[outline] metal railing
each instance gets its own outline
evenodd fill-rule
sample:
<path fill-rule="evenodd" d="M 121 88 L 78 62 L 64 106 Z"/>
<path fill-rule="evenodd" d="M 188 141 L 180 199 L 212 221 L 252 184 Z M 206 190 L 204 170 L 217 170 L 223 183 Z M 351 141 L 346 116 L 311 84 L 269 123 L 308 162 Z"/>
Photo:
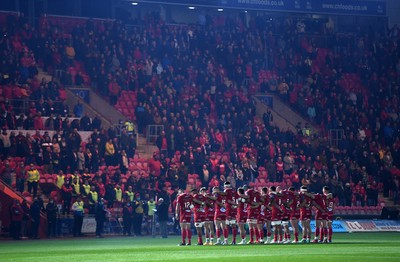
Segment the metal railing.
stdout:
<path fill-rule="evenodd" d="M 148 125 L 146 128 L 146 138 L 147 144 L 150 144 L 155 143 L 158 137 L 159 136 L 160 136 L 162 131 L 164 130 L 164 126 L 162 125 Z"/>
<path fill-rule="evenodd" d="M 330 129 L 329 131 L 329 135 L 330 143 L 331 145 L 338 146 L 339 141 L 343 140 L 344 133 L 344 129 Z"/>

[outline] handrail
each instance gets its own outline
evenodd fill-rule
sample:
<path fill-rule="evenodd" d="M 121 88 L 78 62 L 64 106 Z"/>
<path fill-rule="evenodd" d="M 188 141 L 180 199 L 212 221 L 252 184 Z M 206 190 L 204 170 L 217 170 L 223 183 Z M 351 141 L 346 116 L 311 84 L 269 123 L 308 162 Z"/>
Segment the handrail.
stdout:
<path fill-rule="evenodd" d="M 21 200 L 26 200 L 29 206 L 32 204 L 19 192 L 15 190 L 11 186 L 7 184 L 2 180 L 0 178 L 0 191 L 2 191 L 7 195 L 15 199 L 17 196 L 19 201 L 20 200 L 22 202 Z M 46 217 L 46 215 L 42 210 L 40 215 Z"/>

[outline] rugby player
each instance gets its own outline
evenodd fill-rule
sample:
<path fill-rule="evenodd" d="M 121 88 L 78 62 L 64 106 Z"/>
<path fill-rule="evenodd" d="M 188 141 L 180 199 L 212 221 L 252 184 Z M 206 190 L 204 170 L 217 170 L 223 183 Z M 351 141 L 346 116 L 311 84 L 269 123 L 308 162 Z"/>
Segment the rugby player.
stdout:
<path fill-rule="evenodd" d="M 179 219 L 181 230 L 182 243 L 181 241 L 180 246 L 191 245 L 191 236 L 192 234 L 190 228 L 192 212 L 191 210 L 193 207 L 193 196 L 189 194 L 185 193 L 181 191 L 178 196 L 177 198 L 177 202 L 175 211 L 175 215 L 177 220 Z M 186 236 L 188 240 L 186 243 Z"/>
<path fill-rule="evenodd" d="M 281 216 L 282 224 L 282 228 L 284 236 L 283 239 L 282 243 L 286 244 L 291 242 L 290 239 L 291 238 L 290 233 L 289 227 L 290 213 L 290 207 L 292 200 L 291 196 L 291 192 L 288 190 L 283 190 L 279 185 L 277 188 L 277 192 L 282 195 L 281 196 L 281 201 L 282 217 Z"/>
<path fill-rule="evenodd" d="M 192 188 L 191 193 L 193 197 L 193 201 L 194 221 L 194 225 L 195 225 L 198 237 L 198 241 L 197 245 L 203 245 L 202 236 L 202 228 L 203 228 L 206 216 L 205 209 L 205 203 L 206 199 L 204 195 L 198 193 L 197 189 L 193 189 Z"/>
<path fill-rule="evenodd" d="M 332 242 L 332 235 L 333 233 L 332 228 L 332 224 L 334 212 L 334 199 L 332 193 L 330 193 L 329 187 L 324 187 L 323 190 L 324 195 L 326 195 L 326 202 L 327 218 L 326 218 L 328 230 L 328 238 L 327 242 L 330 243 Z"/>
<path fill-rule="evenodd" d="M 290 203 L 290 211 L 291 209 L 290 218 L 290 222 L 293 229 L 294 237 L 294 239 L 292 243 L 298 243 L 299 241 L 298 237 L 299 235 L 299 227 L 300 209 L 301 199 L 299 193 L 297 192 L 296 191 L 294 187 L 290 187 L 289 190 L 291 192 L 292 196 L 291 195 L 292 200 Z"/>
<path fill-rule="evenodd" d="M 214 231 L 214 219 L 215 211 L 214 206 L 215 208 L 215 200 L 217 199 L 210 195 L 205 187 L 201 188 L 200 191 L 206 199 L 205 202 L 205 209 L 206 213 L 204 227 L 206 240 L 204 244 L 205 245 L 213 245 Z"/>
<path fill-rule="evenodd" d="M 263 201 L 261 206 L 262 224 L 261 228 L 262 230 L 264 223 L 266 227 L 267 238 L 262 241 L 266 244 L 270 243 L 271 237 L 271 215 L 272 217 L 271 207 L 268 205 L 270 204 L 269 191 L 267 187 L 263 187 L 261 195 Z"/>
<path fill-rule="evenodd" d="M 217 239 L 215 244 L 213 245 L 227 245 L 228 243 L 228 237 L 226 227 L 226 205 L 225 207 L 226 201 L 226 197 L 222 194 L 220 194 L 220 189 L 217 187 L 213 187 L 213 194 L 216 199 L 215 200 L 215 207 L 214 222 L 216 230 L 216 235 Z M 224 236 L 224 240 L 225 241 L 221 242 L 221 230 Z"/>
<path fill-rule="evenodd" d="M 234 245 L 236 244 L 237 228 L 236 218 L 237 210 L 237 200 L 238 196 L 236 192 L 231 186 L 230 182 L 225 182 L 224 185 L 224 191 L 226 200 L 225 204 L 226 210 L 226 226 L 225 231 L 226 231 L 225 235 L 229 236 L 229 225 L 232 229 L 232 240 L 231 244 Z"/>
<path fill-rule="evenodd" d="M 283 210 L 281 208 L 282 197 L 281 196 L 276 190 L 276 186 L 271 186 L 270 189 L 270 195 L 269 193 L 270 202 L 269 206 L 270 206 L 272 211 L 271 216 L 271 224 L 274 228 L 274 239 L 269 243 L 271 244 L 278 243 L 282 243 L 282 220 L 281 222 Z"/>

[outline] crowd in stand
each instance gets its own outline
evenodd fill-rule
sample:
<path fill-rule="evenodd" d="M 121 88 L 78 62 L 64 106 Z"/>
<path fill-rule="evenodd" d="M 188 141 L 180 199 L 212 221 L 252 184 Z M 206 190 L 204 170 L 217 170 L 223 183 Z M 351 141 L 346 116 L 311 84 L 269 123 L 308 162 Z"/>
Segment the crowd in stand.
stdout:
<path fill-rule="evenodd" d="M 94 87 L 114 104 L 118 101 L 121 90 L 135 90 L 137 101 L 135 115 L 139 134 L 149 124 L 164 125 L 164 130 L 155 143 L 160 150 L 147 162 L 148 168 L 134 170 L 130 168 L 135 154 L 134 136 L 125 132 L 118 138 L 114 129 L 103 130 L 97 125 L 88 142 L 82 143 L 76 127 L 64 126 L 52 137 L 38 134 L 34 136 L 9 135 L 6 129 L 11 129 L 6 100 L 2 104 L 2 124 L 5 128 L 1 136 L 3 159 L 16 156 L 25 158 L 25 164 L 35 163 L 44 167 L 43 172 L 59 174 L 59 188 L 67 213 L 72 200 L 65 193 L 64 186 L 71 184 L 70 194 L 86 194 L 89 200 L 88 190 L 106 199 L 111 207 L 114 202 L 124 202 L 118 192 L 132 191 L 147 199 L 155 197 L 156 193 L 173 202 L 177 188 L 186 188 L 190 174 L 197 174 L 201 185 L 218 186 L 228 181 L 237 186 L 251 184 L 265 186 L 261 180 L 298 186 L 306 185 L 315 193 L 328 184 L 341 206 L 363 205 L 378 206 L 378 190 L 398 201 L 400 156 L 398 92 L 400 71 L 399 46 L 399 30 L 395 28 L 389 32 L 357 32 L 347 46 L 327 29 L 324 33 L 331 45 L 323 60 L 316 65 L 319 49 L 316 43 L 303 37 L 295 20 L 289 19 L 267 23 L 262 17 L 254 18 L 247 24 L 242 17 L 214 17 L 205 24 L 193 25 L 166 25 L 156 12 L 145 16 L 145 26 L 128 28 L 119 21 L 98 21 L 88 20 L 86 24 L 67 30 L 43 18 L 38 29 L 17 19 L 8 19 L 8 25 L 19 25 L 0 40 L 4 54 L 1 85 L 4 94 L 16 89 L 15 83 L 22 83 L 19 90 L 48 104 L 62 98 L 61 89 L 51 82 L 34 87 L 35 59 L 43 61 L 44 68 L 66 68 L 76 61 L 83 62 L 85 71 L 78 72 L 72 83 L 83 84 L 83 74 L 88 74 Z M 275 92 L 309 118 L 311 123 L 321 127 L 320 134 L 311 134 L 306 125 L 299 124 L 296 130 L 281 130 L 275 126 L 271 112 L 265 113 L 262 119 L 257 118 L 251 94 L 258 90 L 264 92 Z M 358 89 L 347 89 L 342 80 L 349 73 L 359 75 L 362 82 Z M 326 131 L 332 128 L 345 130 L 343 137 L 336 146 L 330 143 Z M 1 172 L 3 180 L 9 181 L 11 170 L 5 166 Z M 270 78 L 261 77 L 264 71 L 273 72 Z M 266 169 L 267 177 L 260 177 L 260 168 Z M 72 76 L 67 74 L 66 84 Z M 22 62 L 12 60 L 16 57 Z"/>

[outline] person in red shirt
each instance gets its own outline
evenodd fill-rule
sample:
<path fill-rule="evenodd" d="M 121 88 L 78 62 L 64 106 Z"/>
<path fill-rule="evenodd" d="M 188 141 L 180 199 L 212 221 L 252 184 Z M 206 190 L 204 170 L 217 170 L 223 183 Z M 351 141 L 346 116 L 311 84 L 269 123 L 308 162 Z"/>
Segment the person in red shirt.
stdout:
<path fill-rule="evenodd" d="M 229 225 L 232 229 L 232 240 L 231 244 L 234 245 L 236 244 L 237 226 L 236 220 L 237 208 L 237 199 L 238 197 L 236 192 L 231 186 L 230 182 L 225 182 L 224 185 L 224 191 L 226 199 L 226 204 L 225 202 L 227 216 L 226 219 L 226 225 L 227 225 L 225 229 L 226 231 L 225 235 L 229 235 Z"/>
<path fill-rule="evenodd" d="M 327 242 L 330 243 L 332 242 L 332 236 L 333 232 L 332 229 L 332 225 L 334 210 L 334 199 L 332 193 L 329 192 L 329 188 L 328 187 L 324 187 L 323 190 L 323 192 L 326 197 L 326 201 L 327 219 L 328 234 L 328 238 Z"/>
<path fill-rule="evenodd" d="M 258 216 L 260 212 L 261 202 L 261 195 L 255 190 L 251 188 L 247 188 L 247 186 L 244 186 L 245 192 L 245 198 L 249 201 L 249 205 L 247 207 L 247 223 L 249 227 L 250 235 L 250 239 L 248 243 L 249 244 L 254 244 L 254 237 L 256 237 L 256 240 L 259 241 L 259 237 L 256 236 L 258 235 L 257 222 Z"/>
<path fill-rule="evenodd" d="M 314 194 L 309 193 L 307 188 L 306 186 L 302 186 L 300 190 L 301 194 L 300 195 L 301 199 L 300 210 L 300 218 L 302 225 L 303 230 L 303 234 L 302 243 L 310 243 L 311 233 L 311 228 L 310 223 L 312 214 L 311 210 L 312 206 L 315 206 L 314 198 Z"/>
<path fill-rule="evenodd" d="M 294 239 L 292 243 L 298 243 L 299 229 L 300 208 L 301 200 L 300 196 L 298 192 L 296 192 L 294 187 L 290 187 L 289 190 L 292 194 L 292 200 L 290 203 L 290 212 L 291 210 L 290 217 L 290 222 L 293 229 L 294 237 Z"/>
<path fill-rule="evenodd" d="M 261 206 L 261 210 L 257 224 L 258 230 L 263 230 L 264 223 L 266 225 L 267 237 L 267 239 L 260 241 L 266 244 L 270 242 L 271 234 L 271 217 L 272 215 L 271 208 L 269 205 L 270 201 L 269 194 L 269 190 L 267 187 L 263 187 L 265 188 L 262 188 L 261 198 L 262 202 Z"/>
<path fill-rule="evenodd" d="M 270 200 L 269 206 L 270 206 L 272 210 L 271 219 L 271 224 L 274 228 L 274 239 L 269 244 L 280 243 L 282 242 L 282 220 L 281 222 L 283 210 L 281 208 L 282 200 L 282 196 L 278 193 L 276 188 L 275 186 L 271 186 L 270 188 L 270 192 L 269 196 Z"/>
<path fill-rule="evenodd" d="M 223 245 L 227 244 L 227 241 L 228 235 L 226 235 L 226 208 L 225 206 L 226 202 L 226 198 L 222 193 L 221 195 L 220 190 L 218 187 L 214 187 L 212 191 L 215 198 L 215 209 L 214 222 L 216 230 L 217 241 L 216 241 L 215 245 Z M 221 239 L 221 229 L 224 235 L 224 242 L 221 242 L 220 237 Z"/>
<path fill-rule="evenodd" d="M 240 234 L 242 241 L 237 244 L 241 245 L 246 244 L 246 234 L 245 225 L 247 220 L 247 216 L 248 200 L 244 198 L 240 197 L 245 195 L 245 192 L 243 188 L 238 188 L 237 192 L 238 198 L 236 199 L 237 203 L 237 211 L 236 220 L 239 226 Z"/>
<path fill-rule="evenodd" d="M 276 180 L 277 182 L 281 182 L 283 180 L 284 170 L 284 162 L 282 161 L 282 157 L 278 157 L 278 159 L 276 163 L 275 162 L 276 166 Z"/>
<path fill-rule="evenodd" d="M 45 129 L 44 126 L 43 120 L 41 114 L 41 112 L 38 112 L 36 116 L 34 118 L 34 129 L 37 130 L 43 130 Z"/>
<path fill-rule="evenodd" d="M 323 194 L 319 194 L 319 193 L 314 195 L 315 218 L 316 223 L 315 236 L 313 243 L 323 242 L 327 242 L 327 238 L 323 237 L 327 235 L 326 213 L 326 196 Z M 320 236 L 320 241 L 319 239 Z"/>
<path fill-rule="evenodd" d="M 261 214 L 263 199 L 260 192 L 259 191 L 255 191 L 255 198 L 253 198 L 253 201 L 256 201 L 257 205 L 253 208 L 253 213 L 254 211 L 256 218 L 257 216 L 256 222 L 255 233 L 256 239 L 256 243 L 260 244 L 264 243 L 264 233 L 263 229 L 264 221 L 263 217 Z"/>
<path fill-rule="evenodd" d="M 192 235 L 190 228 L 192 212 L 193 204 L 193 196 L 189 194 L 183 192 L 182 191 L 178 197 L 177 196 L 177 201 L 175 211 L 175 215 L 177 220 L 179 219 L 181 230 L 182 243 L 181 241 L 180 246 L 191 245 L 191 233 Z M 186 241 L 186 236 L 188 240 L 188 242 L 186 242 Z"/>
<path fill-rule="evenodd" d="M 206 213 L 204 225 L 205 229 L 205 233 L 206 241 L 203 245 L 213 245 L 214 231 L 214 222 L 213 224 L 214 219 L 215 209 L 214 210 L 215 202 L 215 198 L 210 195 L 205 187 L 204 187 L 200 189 L 200 192 L 206 197 L 205 206 Z"/>
<path fill-rule="evenodd" d="M 290 219 L 290 205 L 292 200 L 292 196 L 291 191 L 287 190 L 282 190 L 282 188 L 278 186 L 277 188 L 277 192 L 281 194 L 282 199 L 281 204 L 281 208 L 283 212 L 282 215 L 282 225 L 284 233 L 283 243 L 286 244 L 291 242 L 290 239 L 289 221 Z"/>
<path fill-rule="evenodd" d="M 195 225 L 198 237 L 198 244 L 196 245 L 203 245 L 202 236 L 202 227 L 204 226 L 205 218 L 206 218 L 205 205 L 206 198 L 203 194 L 199 194 L 196 188 L 191 190 L 191 194 L 193 197 L 193 201 L 194 221 L 194 225 Z"/>

